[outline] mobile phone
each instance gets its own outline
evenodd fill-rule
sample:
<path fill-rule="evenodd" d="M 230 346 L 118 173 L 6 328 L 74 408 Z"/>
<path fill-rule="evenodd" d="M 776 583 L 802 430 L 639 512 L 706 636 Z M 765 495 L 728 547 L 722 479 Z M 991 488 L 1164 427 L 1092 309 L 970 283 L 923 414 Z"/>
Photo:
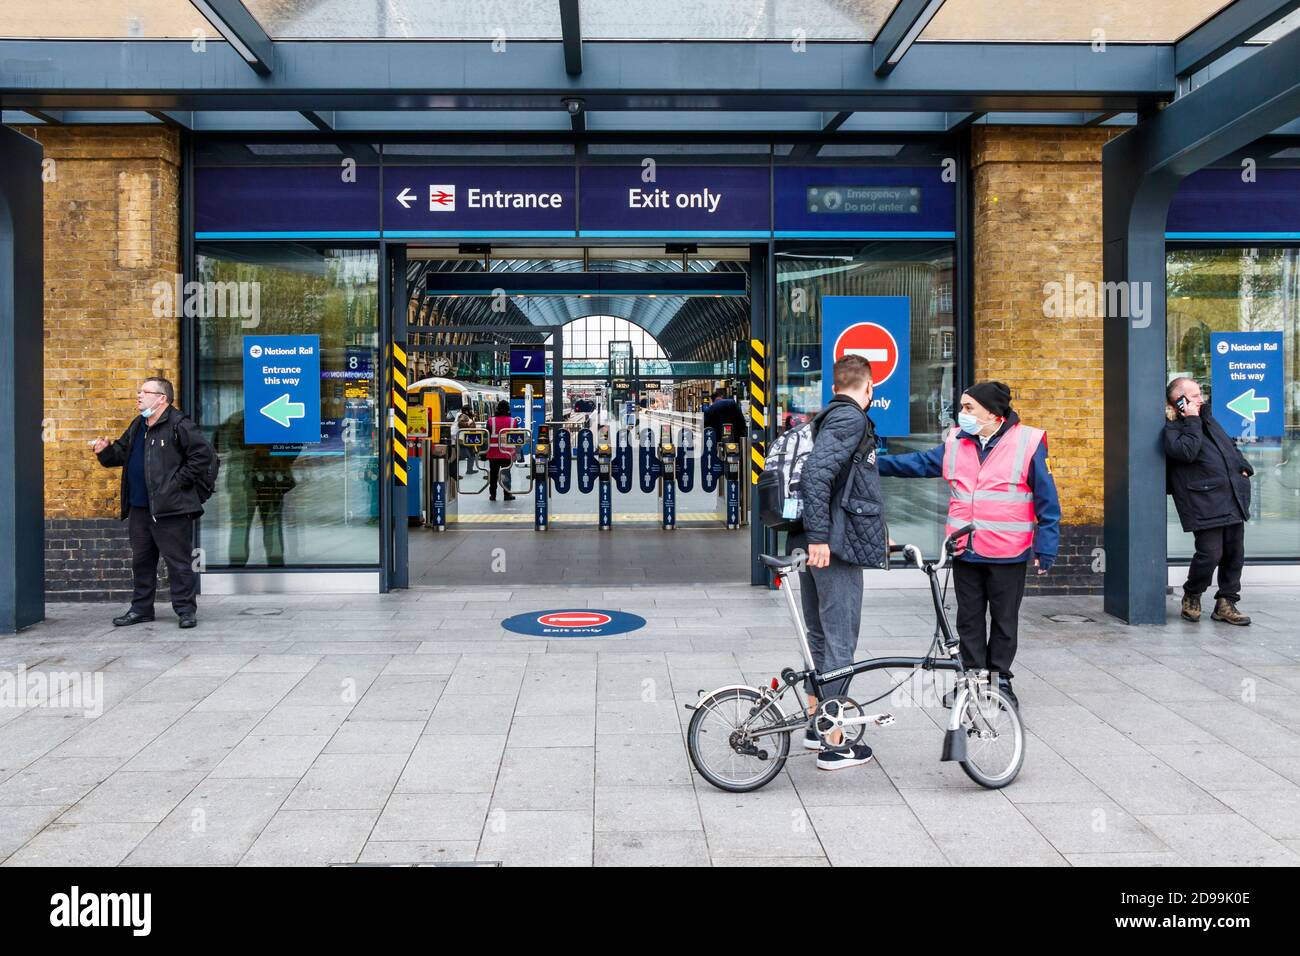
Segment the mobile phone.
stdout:
<path fill-rule="evenodd" d="M 1186 396 L 1183 396 L 1176 400 L 1175 407 L 1180 415 L 1184 413 L 1188 400 Z"/>

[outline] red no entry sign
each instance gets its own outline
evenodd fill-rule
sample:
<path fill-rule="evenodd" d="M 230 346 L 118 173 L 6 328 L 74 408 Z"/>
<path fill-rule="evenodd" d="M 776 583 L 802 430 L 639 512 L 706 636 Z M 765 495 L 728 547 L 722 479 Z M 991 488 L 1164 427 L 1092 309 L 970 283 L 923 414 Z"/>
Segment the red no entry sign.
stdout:
<path fill-rule="evenodd" d="M 531 636 L 551 638 L 575 637 L 579 638 L 608 637 L 633 631 L 645 626 L 645 618 L 617 610 L 602 610 L 582 608 L 568 608 L 541 612 L 534 610 L 515 615 L 502 621 L 501 625 L 505 630 Z"/>
<path fill-rule="evenodd" d="M 564 611 L 545 614 L 537 618 L 538 623 L 547 627 L 581 628 L 588 627 L 601 627 L 610 623 L 612 619 L 609 615 L 599 612 Z"/>
<path fill-rule="evenodd" d="M 894 336 L 884 327 L 872 322 L 860 322 L 848 327 L 836 340 L 833 354 L 836 361 L 847 355 L 860 355 L 871 363 L 873 385 L 877 388 L 885 383 L 893 374 L 898 365 L 899 348 Z"/>

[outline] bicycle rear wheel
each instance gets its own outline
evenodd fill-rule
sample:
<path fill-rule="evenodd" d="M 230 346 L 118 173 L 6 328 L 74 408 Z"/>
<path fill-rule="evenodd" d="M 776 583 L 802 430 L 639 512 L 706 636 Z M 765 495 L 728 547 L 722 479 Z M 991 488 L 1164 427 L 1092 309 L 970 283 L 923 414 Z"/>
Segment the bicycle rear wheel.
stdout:
<path fill-rule="evenodd" d="M 1024 760 L 1025 740 L 1023 725 L 1017 709 L 998 689 L 985 685 L 967 696 L 961 715 L 961 725 L 966 737 L 967 759 L 960 764 L 968 776 L 983 787 L 997 789 L 1007 786 L 1015 779 Z"/>
<path fill-rule="evenodd" d="M 748 737 L 741 729 L 762 697 L 756 689 L 732 687 L 715 691 L 702 698 L 696 706 L 687 731 L 688 753 L 693 764 L 704 779 L 717 788 L 732 792 L 747 792 L 761 788 L 780 772 L 788 756 L 790 744 L 790 732 L 782 732 L 755 738 Z M 754 721 L 751 730 L 770 727 L 783 722 L 783 714 L 776 705 L 771 705 Z"/>

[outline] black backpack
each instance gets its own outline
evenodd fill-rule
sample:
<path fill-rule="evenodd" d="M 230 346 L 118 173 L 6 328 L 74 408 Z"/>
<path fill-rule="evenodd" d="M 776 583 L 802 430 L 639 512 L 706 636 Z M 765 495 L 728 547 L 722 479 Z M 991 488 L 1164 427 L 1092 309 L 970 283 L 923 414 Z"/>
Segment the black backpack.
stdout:
<path fill-rule="evenodd" d="M 200 503 L 206 503 L 214 493 L 220 468 L 220 459 L 211 443 L 200 429 L 196 426 L 195 430 L 203 442 L 207 444 L 211 454 L 211 460 L 208 468 L 195 484 L 196 491 Z M 176 447 L 185 448 L 188 455 L 188 447 L 180 443 L 178 424 L 180 413 L 172 419 L 172 439 Z"/>
<path fill-rule="evenodd" d="M 803 532 L 802 499 L 800 485 L 803 467 L 807 457 L 811 452 L 822 423 L 831 409 L 828 404 L 813 419 L 785 432 L 772 443 L 765 460 L 765 466 L 756 483 L 756 490 L 761 522 L 772 530 L 794 533 Z M 877 442 L 872 422 L 867 417 L 863 436 L 854 454 L 850 465 L 836 483 L 840 487 L 867 450 Z"/>

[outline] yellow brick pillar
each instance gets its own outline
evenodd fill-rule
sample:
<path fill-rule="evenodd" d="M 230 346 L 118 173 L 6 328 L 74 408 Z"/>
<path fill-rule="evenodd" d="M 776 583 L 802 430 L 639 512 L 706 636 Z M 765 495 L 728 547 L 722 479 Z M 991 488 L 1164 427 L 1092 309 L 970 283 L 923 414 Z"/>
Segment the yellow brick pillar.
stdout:
<path fill-rule="evenodd" d="M 87 444 L 100 434 L 116 439 L 134 414 L 135 391 L 141 378 L 162 374 L 179 387 L 180 320 L 170 315 L 155 316 L 156 283 L 173 283 L 179 270 L 179 136 L 163 127 L 116 126 L 112 127 L 26 127 L 23 132 L 41 142 L 47 160 L 44 187 L 45 350 L 45 494 L 47 591 L 50 600 L 119 597 L 130 591 L 131 573 L 124 524 L 118 520 L 119 471 L 101 468 Z"/>
<path fill-rule="evenodd" d="M 1013 404 L 1024 421 L 1047 431 L 1051 466 L 1062 502 L 1062 542 L 1058 565 L 1042 582 L 1041 591 L 1060 593 L 1101 591 L 1101 530 L 1103 519 L 1103 395 L 1102 318 L 1073 305 L 1087 300 L 1075 294 L 1102 280 L 1102 213 L 1101 148 L 1117 131 L 1095 128 L 977 126 L 973 129 L 972 174 L 974 205 L 974 359 L 976 380 L 998 379 L 1012 386 Z M 1072 305 L 1059 314 L 1067 292 Z"/>

